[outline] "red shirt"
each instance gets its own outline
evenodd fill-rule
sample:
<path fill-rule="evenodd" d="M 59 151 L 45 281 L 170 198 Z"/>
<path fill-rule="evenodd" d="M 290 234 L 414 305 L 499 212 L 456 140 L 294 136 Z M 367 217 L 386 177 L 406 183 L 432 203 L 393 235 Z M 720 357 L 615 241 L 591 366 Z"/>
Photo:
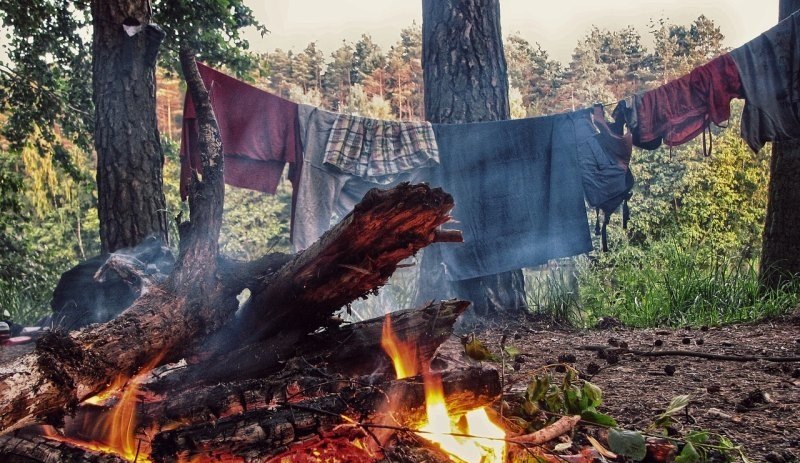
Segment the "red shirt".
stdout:
<path fill-rule="evenodd" d="M 298 105 L 222 73 L 198 62 L 200 74 L 209 92 L 212 106 L 219 126 L 224 156 L 224 179 L 227 184 L 274 194 L 286 163 L 296 164 L 294 169 L 289 169 L 293 184 L 302 158 L 297 117 Z M 183 201 L 187 197 L 193 169 L 197 170 L 201 168 L 198 143 L 198 132 L 195 108 L 188 91 L 185 100 L 180 156 L 181 160 L 180 191 Z"/>
<path fill-rule="evenodd" d="M 660 87 L 642 94 L 637 109 L 639 140 L 644 143 L 663 137 L 665 145 L 674 146 L 685 143 L 696 137 L 712 122 L 718 125 L 730 118 L 730 101 L 734 98 L 742 98 L 742 86 L 738 70 L 730 54 L 724 54 L 704 65 L 696 68 L 687 75 L 672 81 Z"/>

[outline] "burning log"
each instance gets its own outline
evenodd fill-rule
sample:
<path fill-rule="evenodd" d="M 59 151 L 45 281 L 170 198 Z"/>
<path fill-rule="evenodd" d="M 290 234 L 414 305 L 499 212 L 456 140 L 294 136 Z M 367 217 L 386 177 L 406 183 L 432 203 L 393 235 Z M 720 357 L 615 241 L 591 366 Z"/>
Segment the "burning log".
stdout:
<path fill-rule="evenodd" d="M 374 319 L 333 328 L 311 335 L 297 333 L 285 334 L 253 343 L 175 372 L 148 386 L 150 390 L 162 393 L 189 384 L 193 386 L 204 383 L 208 384 L 253 378 L 260 378 L 275 373 L 289 358 L 302 357 L 312 364 L 326 363 L 328 370 L 350 376 L 390 371 L 392 363 L 388 357 L 376 353 L 381 351 L 381 340 L 384 317 Z M 430 303 L 424 307 L 391 313 L 395 334 L 417 348 L 419 361 L 428 364 L 436 350 L 452 333 L 453 325 L 470 303 L 464 301 L 453 300 Z"/>
<path fill-rule="evenodd" d="M 124 459 L 112 454 L 89 450 L 67 442 L 54 440 L 28 433 L 21 433 L 17 435 L 8 435 L 0 436 L 0 460 L 6 463 L 53 463 L 57 462 L 70 463 L 127 463 Z"/>
<path fill-rule="evenodd" d="M 426 401 L 425 388 L 421 376 L 369 385 L 368 381 L 376 378 L 370 377 L 359 380 L 342 379 L 329 381 L 326 387 L 333 392 L 317 397 L 283 401 L 278 405 L 271 399 L 273 408 L 262 408 L 210 421 L 205 413 L 198 414 L 204 418 L 197 424 L 159 433 L 154 439 L 152 456 L 155 461 L 172 462 L 199 456 L 210 459 L 231 455 L 262 461 L 288 451 L 290 445 L 300 445 L 317 436 L 341 436 L 344 428 L 350 437 L 357 435 L 366 439 L 357 423 L 365 423 L 368 431 L 370 422 L 378 429 L 388 421 L 388 413 L 392 412 L 404 421 L 417 422 L 422 418 Z M 442 382 L 444 392 L 448 398 L 449 412 L 456 414 L 487 405 L 497 399 L 501 392 L 499 374 L 494 370 L 471 368 L 443 373 Z M 250 396 L 261 384 L 249 382 L 243 384 L 248 390 L 228 389 L 223 400 L 232 403 L 235 395 Z M 258 397 L 259 406 L 267 402 L 265 397 Z M 274 391 L 274 384 L 267 384 L 267 390 Z M 306 391 L 305 397 L 309 394 L 317 391 Z M 246 409 L 240 401 L 238 407 Z M 342 416 L 354 417 L 350 421 Z M 365 442 L 364 449 L 370 444 Z"/>
<path fill-rule="evenodd" d="M 190 221 L 181 225 L 181 251 L 173 273 L 164 284 L 153 287 L 120 316 L 105 325 L 94 325 L 70 335 L 54 333 L 41 339 L 34 352 L 0 369 L 0 433 L 38 422 L 52 420 L 103 389 L 120 373 L 130 376 L 159 353 L 166 361 L 179 357 L 191 340 L 217 331 L 239 306 L 232 289 L 246 281 L 227 286 L 221 281 L 217 266 L 219 233 L 223 205 L 222 160 L 219 134 L 208 99 L 191 53 L 182 51 L 181 60 L 189 87 L 197 106 L 204 174 L 192 183 L 189 201 L 191 213 Z M 344 220 L 308 250 L 295 256 L 275 274 L 256 281 L 259 286 L 251 288 L 253 296 L 239 326 L 245 333 L 256 327 L 259 338 L 302 336 L 320 327 L 331 326 L 330 315 L 336 309 L 384 284 L 399 263 L 436 239 L 435 229 L 449 219 L 448 212 L 453 206 L 453 198 L 439 189 L 406 184 L 387 191 L 373 190 Z"/>

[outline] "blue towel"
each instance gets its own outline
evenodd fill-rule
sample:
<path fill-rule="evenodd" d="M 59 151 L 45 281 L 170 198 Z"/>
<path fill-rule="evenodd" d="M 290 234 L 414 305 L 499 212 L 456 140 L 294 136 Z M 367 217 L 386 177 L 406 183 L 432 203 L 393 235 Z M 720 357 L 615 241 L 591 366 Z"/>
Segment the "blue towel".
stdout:
<path fill-rule="evenodd" d="M 455 200 L 453 217 L 458 222 L 445 227 L 463 230 L 464 243 L 435 245 L 442 258 L 448 280 L 464 280 L 544 264 L 550 259 L 577 255 L 591 251 L 592 247 L 584 199 L 581 170 L 576 154 L 578 139 L 593 135 L 588 110 L 552 116 L 502 121 L 459 124 L 433 124 L 440 155 L 440 166 L 433 168 L 431 183 L 452 194 Z"/>

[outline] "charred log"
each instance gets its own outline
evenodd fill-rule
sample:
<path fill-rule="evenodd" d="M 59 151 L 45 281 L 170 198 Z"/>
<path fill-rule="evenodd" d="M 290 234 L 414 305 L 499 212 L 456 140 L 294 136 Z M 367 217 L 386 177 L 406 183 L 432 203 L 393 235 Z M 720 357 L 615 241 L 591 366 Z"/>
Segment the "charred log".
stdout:
<path fill-rule="evenodd" d="M 70 443 L 50 439 L 28 433 L 0 436 L 0 461 L 8 463 L 125 463 L 125 460 L 115 455 L 89 450 Z"/>
<path fill-rule="evenodd" d="M 154 439 L 152 456 L 155 461 L 172 462 L 199 456 L 214 458 L 229 455 L 261 460 L 288 452 L 291 445 L 299 445 L 318 436 L 328 436 L 339 431 L 342 424 L 353 433 L 363 428 L 356 423 L 384 423 L 388 413 L 394 411 L 410 422 L 421 420 L 425 400 L 424 386 L 421 376 L 374 386 L 347 379 L 330 383 L 337 392 L 301 400 L 288 399 L 276 407 L 259 409 L 211 421 L 159 433 Z M 471 369 L 443 373 L 442 380 L 444 392 L 448 398 L 448 407 L 453 414 L 484 406 L 494 401 L 501 393 L 499 374 L 495 370 Z M 243 397 L 249 391 L 240 391 Z M 260 398 L 262 404 L 266 399 Z"/>
<path fill-rule="evenodd" d="M 252 343 L 202 362 L 188 366 L 183 370 L 164 377 L 162 381 L 148 386 L 151 390 L 162 392 L 189 384 L 211 383 L 265 377 L 281 369 L 286 361 L 294 357 L 301 357 L 313 365 L 326 364 L 329 370 L 348 375 L 361 375 L 392 370 L 391 360 L 381 353 L 381 337 L 384 317 L 374 319 L 334 328 L 310 335 L 297 331 L 282 333 L 265 340 Z M 438 348 L 452 333 L 453 325 L 470 303 L 464 301 L 453 300 L 430 303 L 423 308 L 400 311 L 391 314 L 394 331 L 398 337 L 416 346 L 420 362 L 427 364 Z"/>

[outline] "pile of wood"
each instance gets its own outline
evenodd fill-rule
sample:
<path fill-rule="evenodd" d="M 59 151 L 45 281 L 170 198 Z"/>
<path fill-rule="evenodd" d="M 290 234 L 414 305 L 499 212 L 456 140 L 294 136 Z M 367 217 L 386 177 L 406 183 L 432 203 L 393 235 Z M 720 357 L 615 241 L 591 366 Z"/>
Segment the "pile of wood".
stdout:
<path fill-rule="evenodd" d="M 437 228 L 448 220 L 453 201 L 448 193 L 422 185 L 404 184 L 388 191 L 372 190 L 346 218 L 308 249 L 296 255 L 269 254 L 253 262 L 235 262 L 219 257 L 218 242 L 224 196 L 221 141 L 210 104 L 191 53 L 184 50 L 180 55 L 189 88 L 197 107 L 203 167 L 191 184 L 190 220 L 180 225 L 181 247 L 174 271 L 166 281 L 146 289 L 133 306 L 112 321 L 71 333 L 51 333 L 40 339 L 34 352 L 0 369 L 0 460 L 14 462 L 117 462 L 125 459 L 81 446 L 80 440 L 88 422 L 96 421 L 114 405 L 114 400 L 99 406 L 82 403 L 106 389 L 119 375 L 142 375 L 144 366 L 158 363 L 138 392 L 136 412 L 137 461 L 167 462 L 250 461 L 375 461 L 391 453 L 391 438 L 404 423 L 419 421 L 425 400 L 421 377 L 396 380 L 391 361 L 380 349 L 383 318 L 345 325 L 333 315 L 342 307 L 379 289 L 402 261 L 435 241 L 460 241 L 460 233 L 442 233 Z M 428 364 L 439 345 L 452 334 L 452 326 L 469 303 L 457 300 L 432 302 L 422 307 L 393 314 L 392 325 L 397 336 L 416 345 L 421 364 Z M 477 368 L 443 373 L 442 380 L 449 404 L 453 409 L 469 409 L 489 404 L 501 394 L 497 371 Z M 42 437 L 40 424 L 51 424 L 72 440 Z M 240 308 L 237 295 L 249 288 L 250 299 Z"/>

